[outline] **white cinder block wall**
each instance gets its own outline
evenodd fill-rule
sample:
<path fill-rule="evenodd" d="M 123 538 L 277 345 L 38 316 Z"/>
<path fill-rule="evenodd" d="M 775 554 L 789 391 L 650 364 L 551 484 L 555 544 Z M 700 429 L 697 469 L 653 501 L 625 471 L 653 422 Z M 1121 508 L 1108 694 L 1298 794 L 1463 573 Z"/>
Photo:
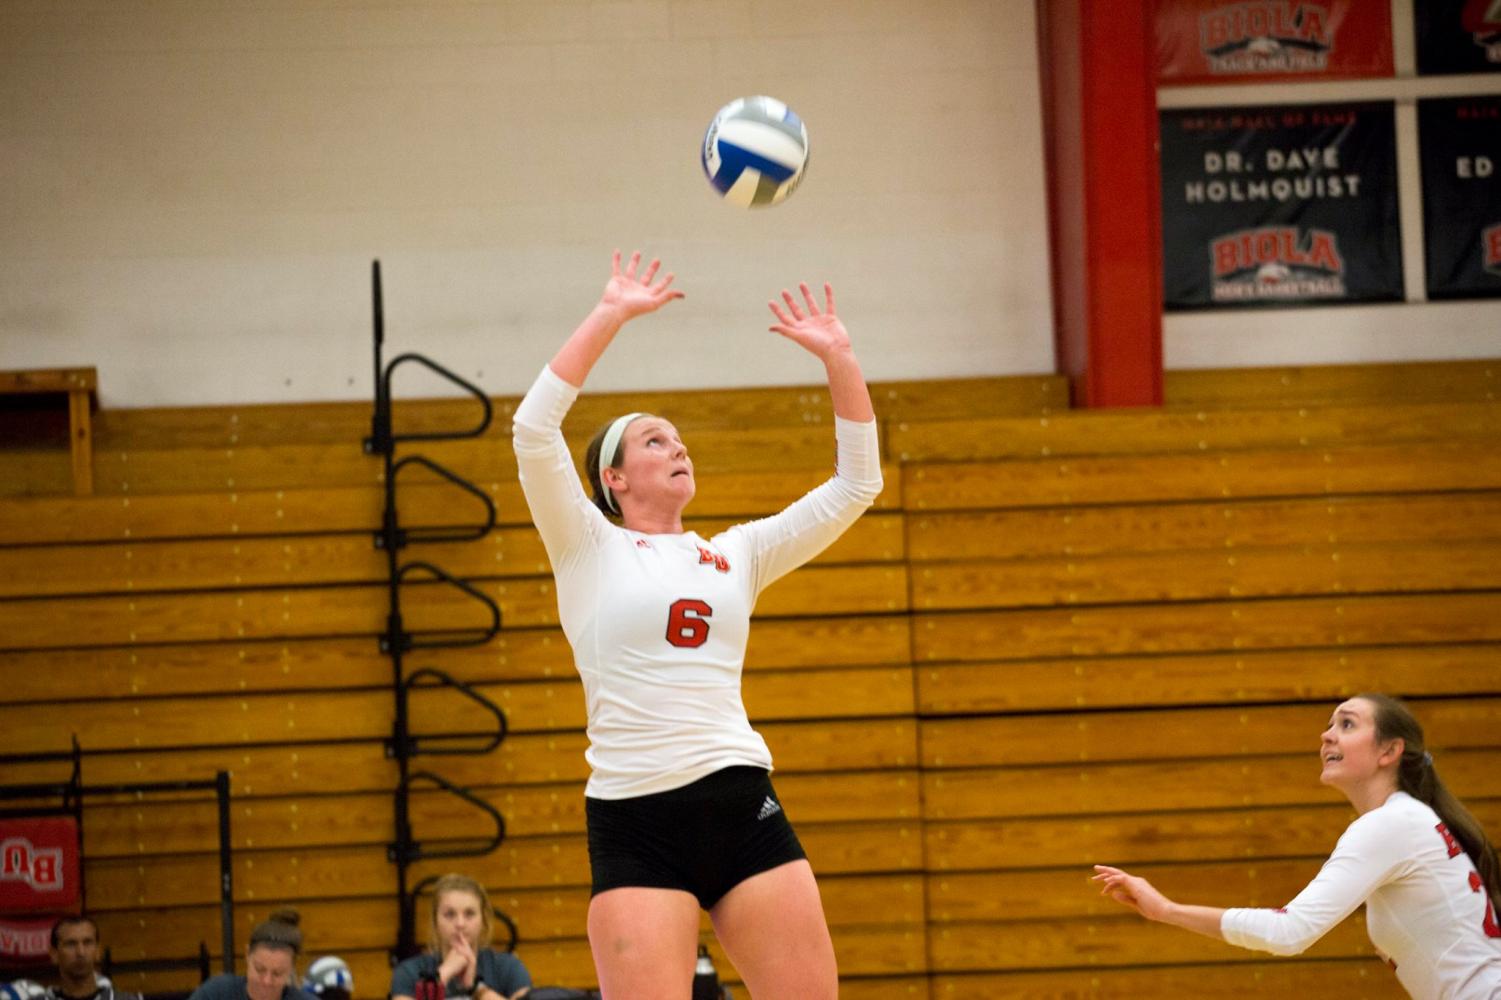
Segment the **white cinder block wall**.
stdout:
<path fill-rule="evenodd" d="M 369 398 L 369 260 L 381 258 L 386 286 L 388 353 L 419 349 L 497 394 L 520 392 L 598 296 L 612 247 L 647 246 L 676 270 L 688 300 L 628 331 L 590 381 L 598 389 L 786 384 L 821 380 L 816 362 L 768 331 L 767 297 L 800 279 L 832 281 L 872 379 L 1051 372 L 1053 361 L 1033 0 L 3 0 L 0 20 L 0 368 L 97 365 L 107 407 Z M 734 96 L 766 92 L 789 102 L 811 129 L 811 171 L 793 199 L 777 209 L 744 212 L 719 202 L 701 175 L 697 147 L 713 111 Z M 399 391 L 433 391 L 415 377 Z"/>
<path fill-rule="evenodd" d="M 817 364 L 767 331 L 766 297 L 800 279 L 833 281 L 872 379 L 1049 372 L 1053 364 L 1034 0 L 0 0 L 0 368 L 96 365 L 108 407 L 369 398 L 369 260 L 385 266 L 389 351 L 421 350 L 498 394 L 520 392 L 598 295 L 611 247 L 647 246 L 676 270 L 689 300 L 633 328 L 590 379 L 596 390 L 817 382 Z M 1164 325 L 1168 367 L 1350 362 L 1501 355 L 1501 302 L 1173 314 Z M 813 158 L 805 185 L 785 206 L 747 214 L 718 202 L 699 172 L 698 145 L 710 115 L 729 98 L 760 91 L 786 100 L 809 122 Z M 1399 94 L 1408 255 L 1416 246 L 1414 97 L 1440 85 L 1432 80 L 1181 91 L 1167 103 L 1343 99 Z M 1411 0 L 1393 0 L 1402 74 L 1410 78 Z M 410 374 L 398 391 L 423 395 L 445 390 Z M 1462 77 L 1457 84 L 1491 92 L 1496 82 Z"/>

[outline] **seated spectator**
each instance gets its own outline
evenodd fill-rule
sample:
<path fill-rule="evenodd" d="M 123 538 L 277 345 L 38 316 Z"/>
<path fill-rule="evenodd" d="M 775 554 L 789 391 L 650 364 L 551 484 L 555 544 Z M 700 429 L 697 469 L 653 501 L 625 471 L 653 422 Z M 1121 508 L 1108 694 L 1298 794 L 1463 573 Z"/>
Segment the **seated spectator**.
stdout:
<path fill-rule="evenodd" d="M 525 996 L 531 984 L 530 975 L 520 960 L 513 955 L 489 947 L 493 931 L 492 911 L 485 888 L 473 878 L 456 874 L 443 875 L 434 885 L 431 914 L 429 951 L 401 962 L 393 971 L 390 990 L 391 1000 L 415 1000 L 420 990 L 424 1000 L 459 996 L 482 1000 L 513 1000 Z"/>
<path fill-rule="evenodd" d="M 253 929 L 247 948 L 246 963 L 247 975 L 222 974 L 211 977 L 192 993 L 188 1000 L 317 1000 L 297 985 L 296 962 L 302 948 L 302 936 L 298 926 L 300 918 L 295 909 L 285 909 L 274 912 L 267 921 Z"/>
<path fill-rule="evenodd" d="M 91 918 L 83 915 L 65 915 L 57 920 L 51 928 L 49 954 L 58 971 L 59 983 L 47 993 L 54 1000 L 140 1000 L 139 994 L 116 990 L 110 980 L 98 974 L 99 938 L 97 926 Z"/>

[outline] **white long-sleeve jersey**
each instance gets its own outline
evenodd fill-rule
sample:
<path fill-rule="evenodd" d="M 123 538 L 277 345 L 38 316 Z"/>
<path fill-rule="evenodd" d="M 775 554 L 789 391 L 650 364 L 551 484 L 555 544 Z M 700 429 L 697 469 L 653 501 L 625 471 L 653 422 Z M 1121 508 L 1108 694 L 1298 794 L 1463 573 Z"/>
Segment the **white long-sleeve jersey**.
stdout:
<path fill-rule="evenodd" d="M 1419 1000 L 1498 1000 L 1501 996 L 1501 933 L 1492 904 L 1470 859 L 1430 807 L 1399 790 L 1377 808 L 1357 818 L 1346 830 L 1316 878 L 1283 909 L 1232 908 L 1221 917 L 1221 935 L 1231 944 L 1288 956 L 1303 951 L 1365 902 L 1369 937 L 1409 994 Z"/>
<path fill-rule="evenodd" d="M 644 534 L 613 525 L 586 496 L 562 436 L 561 421 L 579 392 L 546 366 L 515 412 L 513 437 L 522 488 L 553 567 L 561 625 L 572 647 L 586 698 L 591 775 L 585 794 L 602 800 L 635 797 L 678 788 L 729 765 L 772 766 L 770 750 L 750 725 L 741 697 L 741 677 L 752 609 L 763 589 L 825 549 L 872 504 L 882 485 L 875 424 L 836 419 L 836 475 L 776 515 L 733 527 L 707 540 L 696 534 Z"/>

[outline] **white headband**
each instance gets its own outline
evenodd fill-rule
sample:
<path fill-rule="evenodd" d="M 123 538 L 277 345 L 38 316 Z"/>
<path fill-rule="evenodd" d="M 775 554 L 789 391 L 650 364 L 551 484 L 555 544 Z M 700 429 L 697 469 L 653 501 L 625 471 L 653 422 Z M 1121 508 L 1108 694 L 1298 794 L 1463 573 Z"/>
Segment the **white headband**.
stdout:
<path fill-rule="evenodd" d="M 604 470 L 613 465 L 622 436 L 628 424 L 644 414 L 638 411 L 621 416 L 610 425 L 602 440 L 599 456 L 598 473 L 601 490 L 608 507 L 616 513 L 621 513 L 609 486 L 605 483 Z"/>

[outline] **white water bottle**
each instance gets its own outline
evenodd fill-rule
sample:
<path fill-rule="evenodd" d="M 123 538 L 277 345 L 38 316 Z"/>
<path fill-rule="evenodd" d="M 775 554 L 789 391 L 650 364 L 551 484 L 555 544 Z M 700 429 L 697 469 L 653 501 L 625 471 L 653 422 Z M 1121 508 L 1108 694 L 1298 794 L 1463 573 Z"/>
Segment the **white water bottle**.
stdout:
<path fill-rule="evenodd" d="M 700 943 L 692 988 L 692 1000 L 719 1000 L 721 995 L 718 976 L 706 947 Z"/>

